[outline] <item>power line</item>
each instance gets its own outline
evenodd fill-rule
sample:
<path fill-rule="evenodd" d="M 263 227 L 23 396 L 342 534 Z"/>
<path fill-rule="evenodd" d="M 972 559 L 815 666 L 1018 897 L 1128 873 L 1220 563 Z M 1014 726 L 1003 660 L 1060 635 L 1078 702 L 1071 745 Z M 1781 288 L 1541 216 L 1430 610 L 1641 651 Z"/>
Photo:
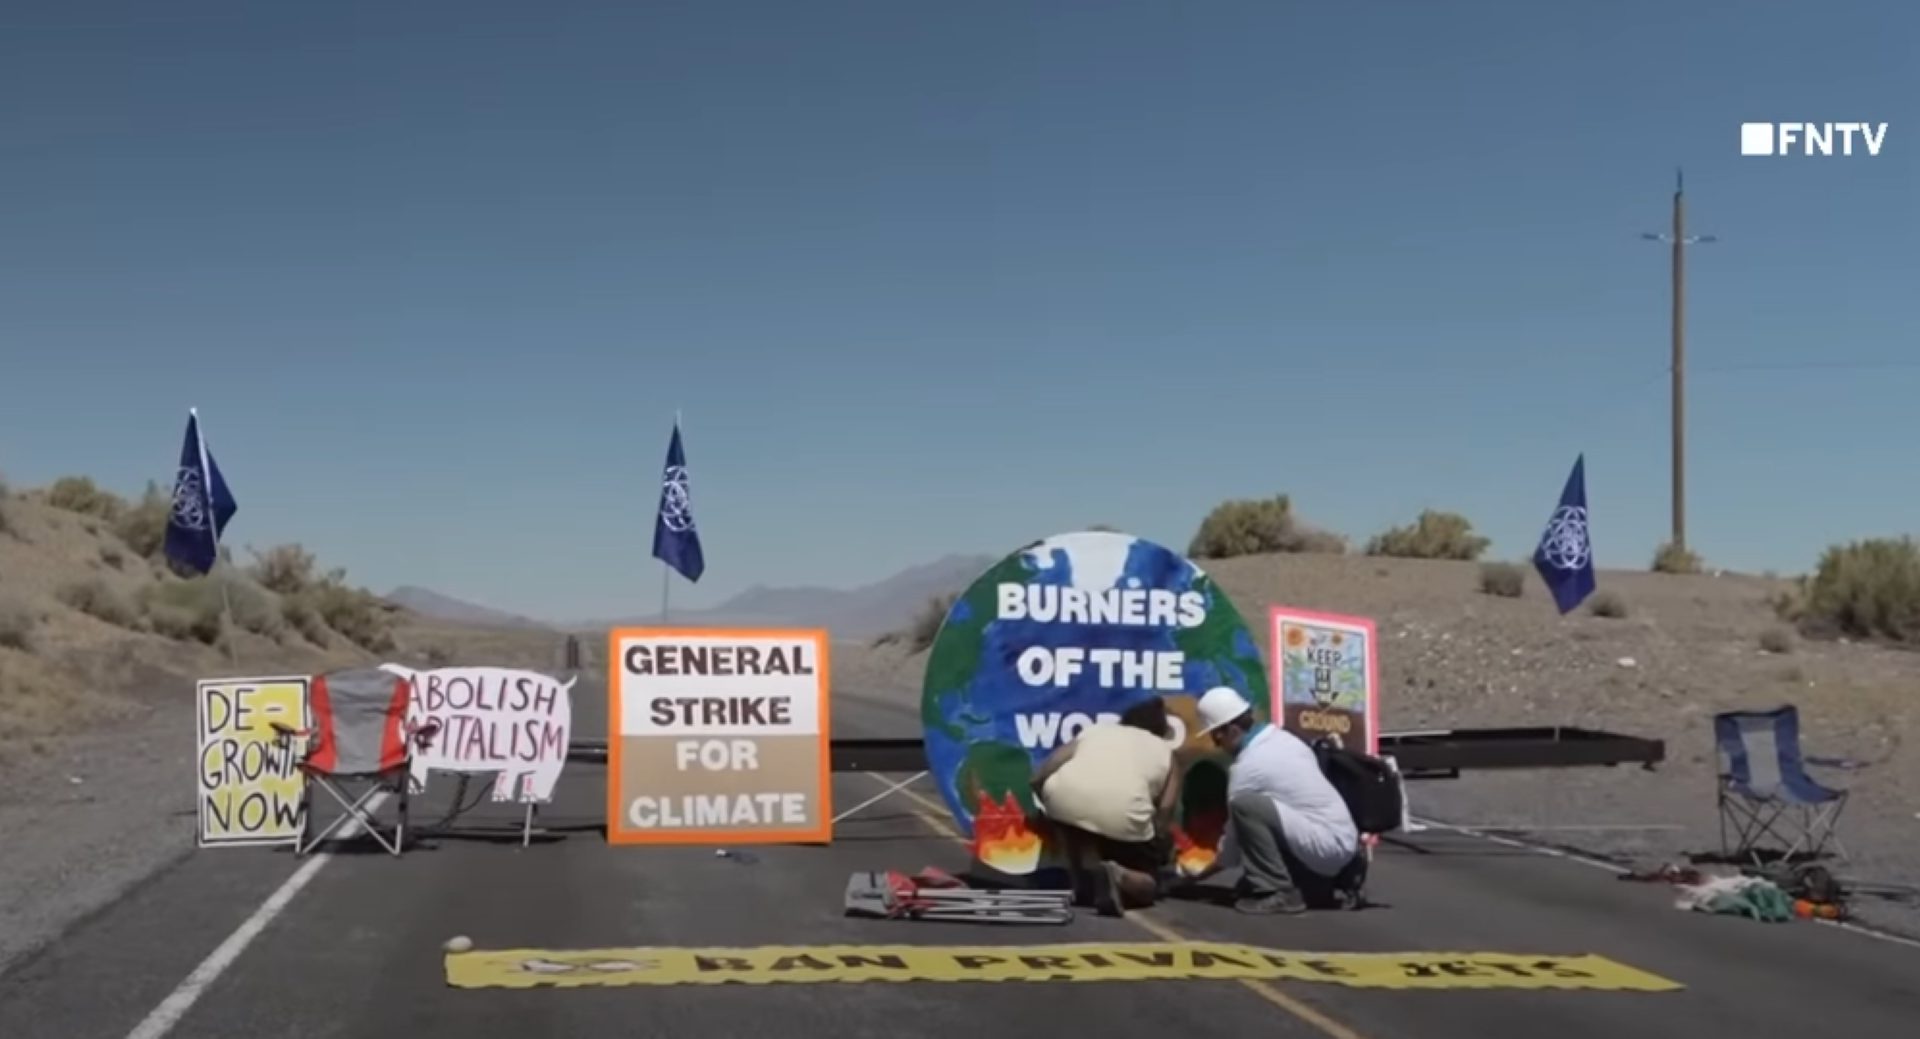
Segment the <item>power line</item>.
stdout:
<path fill-rule="evenodd" d="M 1713 373 L 1735 373 L 1744 372 L 1829 370 L 1838 371 L 1899 370 L 1920 369 L 1920 359 L 1882 359 L 1878 360 L 1865 360 L 1758 362 L 1705 366 L 1695 370 Z"/>

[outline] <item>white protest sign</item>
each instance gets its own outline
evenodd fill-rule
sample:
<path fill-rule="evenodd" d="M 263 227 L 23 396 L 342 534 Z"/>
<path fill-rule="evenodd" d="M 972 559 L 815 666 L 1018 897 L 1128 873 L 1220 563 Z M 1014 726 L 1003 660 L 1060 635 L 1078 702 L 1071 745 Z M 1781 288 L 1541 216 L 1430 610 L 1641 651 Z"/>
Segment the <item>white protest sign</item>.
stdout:
<path fill-rule="evenodd" d="M 412 780 L 423 790 L 430 769 L 467 773 L 499 773 L 491 794 L 494 801 L 549 802 L 567 757 L 571 720 L 570 690 L 577 678 L 559 681 L 533 671 L 490 667 L 458 667 L 416 671 L 402 665 L 384 664 L 381 669 L 410 681 L 412 688 L 408 717 L 414 725 L 439 725 L 429 747 L 416 750 L 412 763 Z"/>

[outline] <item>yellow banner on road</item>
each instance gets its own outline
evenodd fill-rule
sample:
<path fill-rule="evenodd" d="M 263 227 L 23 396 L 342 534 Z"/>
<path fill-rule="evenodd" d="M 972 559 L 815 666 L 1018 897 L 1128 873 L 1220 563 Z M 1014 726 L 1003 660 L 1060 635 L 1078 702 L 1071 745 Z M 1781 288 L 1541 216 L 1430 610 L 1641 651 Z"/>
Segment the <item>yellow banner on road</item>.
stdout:
<path fill-rule="evenodd" d="M 1306 981 L 1382 989 L 1569 989 L 1650 992 L 1678 991 L 1680 984 L 1599 956 L 1447 952 L 1364 953 L 1298 952 L 1212 942 L 1120 944 L 1109 943 L 1006 946 L 827 945 L 738 948 L 649 947 L 578 950 L 476 950 L 445 955 L 446 979 L 455 988 L 599 987 L 604 986 L 869 982 L 935 982 L 1215 980 L 1250 979 Z"/>

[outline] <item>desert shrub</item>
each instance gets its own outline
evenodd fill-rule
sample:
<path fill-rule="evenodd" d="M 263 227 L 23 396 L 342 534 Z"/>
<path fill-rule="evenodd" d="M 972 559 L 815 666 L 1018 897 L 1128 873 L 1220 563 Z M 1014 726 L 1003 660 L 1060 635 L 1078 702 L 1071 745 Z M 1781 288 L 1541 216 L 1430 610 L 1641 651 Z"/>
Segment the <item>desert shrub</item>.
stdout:
<path fill-rule="evenodd" d="M 125 553 L 120 549 L 112 545 L 105 545 L 100 548 L 100 559 L 108 565 L 117 570 L 123 568 L 126 561 Z"/>
<path fill-rule="evenodd" d="M 371 652 L 387 652 L 394 648 L 391 613 L 385 602 L 367 591 L 346 585 L 344 570 L 336 569 L 313 583 L 294 598 L 304 601 L 324 625 L 356 645 Z"/>
<path fill-rule="evenodd" d="M 1308 553 L 1341 554 L 1346 550 L 1345 538 L 1306 525 L 1295 516 L 1289 496 L 1282 494 L 1269 499 L 1228 501 L 1216 506 L 1203 520 L 1187 550 L 1190 557 L 1216 559 L 1267 553 Z"/>
<path fill-rule="evenodd" d="M 272 547 L 264 553 L 250 550 L 255 560 L 251 570 L 252 576 L 262 587 L 281 595 L 297 595 L 313 584 L 316 561 L 315 556 L 296 543 Z"/>
<path fill-rule="evenodd" d="M 1779 620 L 1790 625 L 1798 623 L 1804 615 L 1811 579 L 1810 575 L 1803 575 L 1780 583 L 1784 585 L 1763 600 Z"/>
<path fill-rule="evenodd" d="M 269 638 L 277 640 L 287 631 L 289 625 L 275 596 L 255 583 L 242 580 L 227 580 L 226 585 L 234 624 L 240 629 Z"/>
<path fill-rule="evenodd" d="M 1425 509 L 1412 525 L 1392 528 L 1370 540 L 1366 548 L 1367 555 L 1423 559 L 1456 560 L 1476 560 L 1490 545 L 1490 539 L 1473 534 L 1470 521 L 1460 514 Z"/>
<path fill-rule="evenodd" d="M 930 598 L 915 617 L 908 631 L 908 641 L 913 652 L 919 652 L 930 648 L 958 596 L 956 592 Z"/>
<path fill-rule="evenodd" d="M 1654 572 L 1673 574 L 1699 574 L 1702 570 L 1702 560 L 1697 554 L 1682 546 L 1669 542 L 1662 544 L 1656 551 L 1651 567 Z"/>
<path fill-rule="evenodd" d="M 18 535 L 11 521 L 9 510 L 3 496 L 0 496 L 0 534 Z"/>
<path fill-rule="evenodd" d="M 455 656 L 450 649 L 440 645 L 431 645 L 426 648 L 425 655 L 428 668 L 442 668 L 452 665 Z"/>
<path fill-rule="evenodd" d="M 1759 644 L 1761 649 L 1767 652 L 1777 654 L 1785 654 L 1791 652 L 1793 645 L 1791 633 L 1787 629 L 1781 628 L 1775 628 L 1762 632 L 1759 638 Z"/>
<path fill-rule="evenodd" d="M 21 603 L 0 600 L 0 646 L 23 651 L 31 649 L 36 621 L 35 615 Z"/>
<path fill-rule="evenodd" d="M 1483 593 L 1496 596 L 1517 598 L 1522 595 L 1525 583 L 1525 572 L 1519 565 L 1503 562 L 1484 563 L 1480 569 L 1480 589 Z"/>
<path fill-rule="evenodd" d="M 1617 595 L 1610 592 L 1600 592 L 1590 600 L 1589 609 L 1592 614 L 1599 617 L 1614 619 L 1620 619 L 1628 616 L 1627 604 Z"/>
<path fill-rule="evenodd" d="M 122 595 L 97 577 L 65 584 L 57 590 L 56 597 L 67 606 L 107 623 L 121 627 L 134 627 L 140 612 Z"/>
<path fill-rule="evenodd" d="M 1904 642 L 1920 641 L 1920 547 L 1909 536 L 1896 539 L 1872 539 L 1828 547 L 1806 588 L 1800 621 L 1803 629 L 1813 634 L 1839 634 Z"/>
<path fill-rule="evenodd" d="M 165 531 L 171 512 L 171 498 L 150 480 L 138 502 L 128 507 L 114 523 L 114 532 L 140 558 L 150 559 L 159 555 L 164 545 Z"/>
<path fill-rule="evenodd" d="M 111 522 L 116 521 L 125 511 L 126 503 L 117 496 L 98 487 L 90 478 L 82 476 L 67 476 L 55 481 L 47 493 L 47 502 L 51 506 L 79 514 L 92 516 Z"/>
<path fill-rule="evenodd" d="M 281 609 L 283 618 L 292 629 L 308 641 L 320 647 L 330 646 L 330 637 L 327 627 L 312 603 L 302 596 L 286 596 L 281 599 Z"/>
<path fill-rule="evenodd" d="M 224 606 L 218 581 L 203 579 L 164 580 L 143 589 L 141 605 L 154 631 L 168 638 L 183 641 L 196 641 L 208 645 L 218 645 L 224 628 Z"/>
<path fill-rule="evenodd" d="M 910 654 L 928 649 L 936 638 L 947 614 L 958 597 L 958 593 L 949 593 L 930 598 L 914 616 L 906 627 L 881 634 L 871 642 L 874 647 L 884 647 L 904 642 L 908 645 Z"/>

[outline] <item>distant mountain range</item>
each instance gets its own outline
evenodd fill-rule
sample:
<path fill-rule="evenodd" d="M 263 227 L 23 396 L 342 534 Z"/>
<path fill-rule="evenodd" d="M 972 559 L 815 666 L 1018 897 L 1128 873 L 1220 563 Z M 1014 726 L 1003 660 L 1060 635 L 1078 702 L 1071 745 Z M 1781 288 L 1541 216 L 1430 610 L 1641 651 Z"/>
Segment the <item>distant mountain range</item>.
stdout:
<path fill-rule="evenodd" d="M 412 586 L 402 586 L 384 596 L 388 601 L 422 616 L 453 623 L 487 627 L 524 628 L 549 628 L 554 626 L 544 622 L 474 604 L 423 588 Z"/>
<path fill-rule="evenodd" d="M 672 624 L 695 626 L 793 626 L 826 627 L 837 637 L 864 639 L 904 627 L 931 597 L 959 593 L 998 559 L 989 556 L 953 555 L 910 568 L 878 582 L 851 589 L 753 586 L 715 607 L 671 612 L 669 619 Z M 409 587 L 392 592 L 388 599 L 425 616 L 456 623 L 509 627 L 543 627 L 587 631 L 619 626 L 656 624 L 662 620 L 658 614 L 549 624 L 466 602 L 424 589 Z"/>

